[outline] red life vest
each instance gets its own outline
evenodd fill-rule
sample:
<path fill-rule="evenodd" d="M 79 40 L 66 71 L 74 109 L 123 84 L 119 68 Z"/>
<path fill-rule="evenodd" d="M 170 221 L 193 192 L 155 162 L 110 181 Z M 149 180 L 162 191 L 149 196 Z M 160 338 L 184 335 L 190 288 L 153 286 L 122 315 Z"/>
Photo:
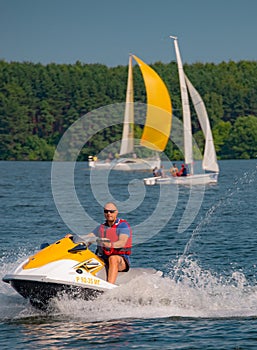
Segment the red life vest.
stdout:
<path fill-rule="evenodd" d="M 122 255 L 124 254 L 129 255 L 131 254 L 132 242 L 132 231 L 127 221 L 122 219 L 119 219 L 110 227 L 104 224 L 101 224 L 99 231 L 100 235 L 100 238 L 106 238 L 108 239 L 113 243 L 119 240 L 119 236 L 117 233 L 117 229 L 119 225 L 119 224 L 123 223 L 123 222 L 127 224 L 130 231 L 130 235 L 127 241 L 125 246 L 121 248 L 113 248 L 109 249 L 105 247 L 102 247 L 103 251 L 106 255 Z"/>

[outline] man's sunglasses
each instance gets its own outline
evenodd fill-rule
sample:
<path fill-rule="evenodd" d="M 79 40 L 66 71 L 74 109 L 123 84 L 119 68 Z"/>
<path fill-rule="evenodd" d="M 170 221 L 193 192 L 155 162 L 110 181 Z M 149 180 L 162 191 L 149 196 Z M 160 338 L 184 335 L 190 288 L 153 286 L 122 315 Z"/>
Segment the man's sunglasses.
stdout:
<path fill-rule="evenodd" d="M 112 210 L 104 209 L 104 213 L 107 214 L 108 213 L 112 213 L 116 212 L 116 210 Z"/>

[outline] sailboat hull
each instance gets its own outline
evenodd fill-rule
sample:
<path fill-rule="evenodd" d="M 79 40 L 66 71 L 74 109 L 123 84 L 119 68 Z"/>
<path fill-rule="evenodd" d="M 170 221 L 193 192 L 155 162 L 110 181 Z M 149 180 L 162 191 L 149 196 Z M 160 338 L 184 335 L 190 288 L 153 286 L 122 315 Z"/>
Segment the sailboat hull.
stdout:
<path fill-rule="evenodd" d="M 112 161 L 110 162 L 104 162 L 98 161 L 93 164 L 95 165 L 89 164 L 89 167 L 102 170 L 108 170 L 129 171 L 152 171 L 155 167 L 160 168 L 161 163 L 160 159 L 151 159 L 131 158 L 120 158 L 122 159 Z"/>
<path fill-rule="evenodd" d="M 202 174 L 199 174 L 191 175 L 183 177 L 184 176 L 178 177 L 166 177 L 162 178 L 158 177 L 158 178 L 154 177 L 146 178 L 144 180 L 144 184 L 149 186 L 150 185 L 162 184 L 179 185 L 203 185 L 214 184 L 218 182 L 218 173 L 206 173 Z"/>

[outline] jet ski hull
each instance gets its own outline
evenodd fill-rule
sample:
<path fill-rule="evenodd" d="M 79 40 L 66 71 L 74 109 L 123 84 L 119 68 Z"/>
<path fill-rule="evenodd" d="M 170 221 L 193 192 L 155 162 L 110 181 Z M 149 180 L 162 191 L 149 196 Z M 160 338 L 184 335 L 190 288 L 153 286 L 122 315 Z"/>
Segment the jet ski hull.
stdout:
<path fill-rule="evenodd" d="M 3 277 L 3 281 L 10 284 L 20 295 L 29 300 L 34 307 L 45 310 L 47 309 L 51 300 L 56 297 L 61 297 L 66 295 L 72 298 L 78 298 L 86 300 L 93 299 L 100 295 L 104 292 L 116 288 L 121 285 L 126 284 L 133 279 L 139 276 L 147 273 L 152 275 L 157 273 L 156 269 L 133 268 L 126 272 L 119 272 L 116 282 L 118 284 L 112 284 L 107 281 L 107 275 L 105 262 L 93 252 L 88 249 L 87 245 L 80 243 L 75 243 L 72 238 L 66 237 L 50 245 L 46 246 L 33 255 L 29 257 L 18 266 L 10 273 Z"/>
<path fill-rule="evenodd" d="M 29 280 L 15 279 L 8 279 L 8 277 L 4 277 L 3 281 L 9 283 L 21 296 L 30 301 L 31 305 L 39 309 L 43 310 L 47 310 L 49 306 L 50 301 L 54 298 L 61 297 L 65 295 L 74 299 L 79 298 L 79 299 L 90 300 L 96 298 L 104 292 L 99 290 L 61 283 L 45 282 Z"/>

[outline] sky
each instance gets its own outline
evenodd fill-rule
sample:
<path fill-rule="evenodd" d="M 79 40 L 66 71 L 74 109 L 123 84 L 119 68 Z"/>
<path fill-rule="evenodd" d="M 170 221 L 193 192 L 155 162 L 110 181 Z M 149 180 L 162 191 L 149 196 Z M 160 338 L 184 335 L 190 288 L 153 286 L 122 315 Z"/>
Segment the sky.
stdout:
<path fill-rule="evenodd" d="M 129 53 L 135 54 L 149 64 L 159 62 L 167 63 L 175 59 L 173 43 L 169 36 L 177 36 L 182 57 L 184 63 L 206 62 L 218 64 L 223 61 L 257 60 L 257 0 L 0 0 L 0 59 L 9 62 L 14 61 L 40 63 L 44 64 L 53 63 L 73 64 L 77 61 L 84 63 L 100 63 L 112 67 L 120 65 L 128 65 Z"/>

